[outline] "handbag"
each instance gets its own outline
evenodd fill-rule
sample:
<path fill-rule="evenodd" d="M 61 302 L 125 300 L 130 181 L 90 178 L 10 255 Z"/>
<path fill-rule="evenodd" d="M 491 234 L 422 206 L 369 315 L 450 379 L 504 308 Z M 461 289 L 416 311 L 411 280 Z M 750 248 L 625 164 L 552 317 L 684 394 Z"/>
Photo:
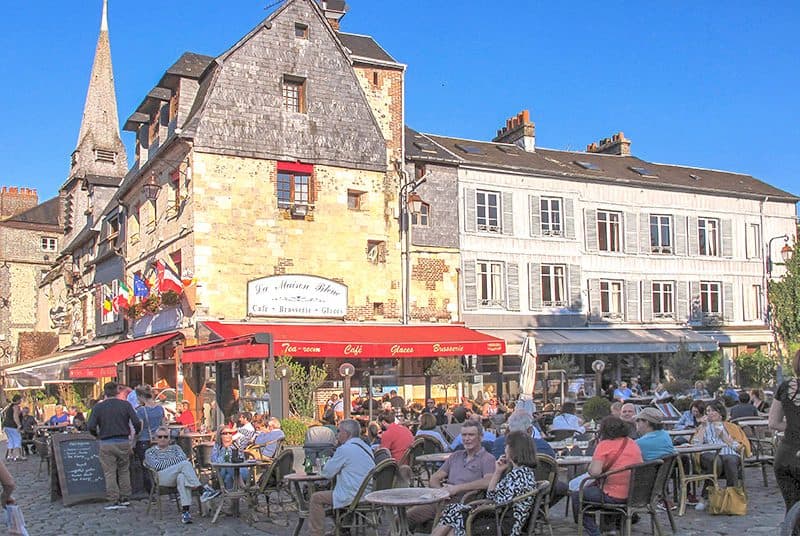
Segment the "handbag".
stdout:
<path fill-rule="evenodd" d="M 743 486 L 738 485 L 736 486 L 729 486 L 723 489 L 715 486 L 709 490 L 709 502 L 708 511 L 713 515 L 747 515 L 747 496 Z"/>
<path fill-rule="evenodd" d="M 6 516 L 6 522 L 8 530 L 8 534 L 12 536 L 30 536 L 26 528 L 23 514 L 19 506 L 15 504 L 8 504 L 5 506 Z"/>

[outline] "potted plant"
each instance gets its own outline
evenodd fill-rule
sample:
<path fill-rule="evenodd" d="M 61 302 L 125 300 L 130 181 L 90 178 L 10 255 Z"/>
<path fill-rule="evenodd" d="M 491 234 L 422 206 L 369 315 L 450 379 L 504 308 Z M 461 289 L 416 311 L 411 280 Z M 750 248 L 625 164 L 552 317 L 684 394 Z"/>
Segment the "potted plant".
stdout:
<path fill-rule="evenodd" d="M 161 302 L 162 306 L 166 308 L 173 307 L 179 305 L 180 301 L 180 296 L 177 292 L 169 290 L 161 294 Z"/>
<path fill-rule="evenodd" d="M 161 305 L 161 300 L 159 296 L 152 293 L 148 298 L 146 298 L 142 304 L 143 309 L 148 313 L 153 314 L 157 313 L 160 309 Z"/>

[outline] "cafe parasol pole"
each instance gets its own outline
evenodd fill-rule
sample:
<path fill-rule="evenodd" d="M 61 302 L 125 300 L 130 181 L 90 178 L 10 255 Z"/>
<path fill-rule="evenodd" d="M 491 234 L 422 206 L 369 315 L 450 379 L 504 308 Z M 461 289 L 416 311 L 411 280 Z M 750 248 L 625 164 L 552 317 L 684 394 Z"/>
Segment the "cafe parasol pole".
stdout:
<path fill-rule="evenodd" d="M 536 376 L 536 372 L 538 357 L 536 351 L 536 346 L 534 337 L 530 336 L 526 336 L 523 342 L 521 352 L 522 360 L 520 374 L 520 398 L 519 402 L 520 406 L 532 415 L 535 410 L 535 405 L 533 401 L 535 388 Z"/>

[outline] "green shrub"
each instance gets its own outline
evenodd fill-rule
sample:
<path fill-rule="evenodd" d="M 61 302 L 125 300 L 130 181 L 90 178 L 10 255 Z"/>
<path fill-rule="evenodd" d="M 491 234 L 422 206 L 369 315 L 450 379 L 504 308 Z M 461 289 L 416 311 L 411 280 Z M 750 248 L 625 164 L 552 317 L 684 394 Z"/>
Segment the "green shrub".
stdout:
<path fill-rule="evenodd" d="M 304 421 L 296 418 L 286 418 L 281 421 L 281 428 L 286 436 L 285 443 L 288 446 L 302 446 L 304 443 L 306 431 L 308 427 Z"/>
<path fill-rule="evenodd" d="M 601 397 L 593 397 L 585 401 L 583 406 L 582 415 L 584 421 L 589 421 L 591 420 L 598 421 L 610 414 L 611 403 L 608 399 Z"/>
<path fill-rule="evenodd" d="M 689 410 L 693 401 L 692 397 L 683 397 L 679 398 L 675 398 L 673 404 L 675 408 L 682 412 Z"/>
<path fill-rule="evenodd" d="M 736 360 L 736 366 L 739 378 L 739 384 L 743 386 L 762 388 L 768 385 L 774 380 L 776 364 L 774 359 L 760 350 L 756 350 L 755 352 L 740 354 Z"/>
<path fill-rule="evenodd" d="M 664 384 L 665 389 L 675 397 L 684 393 L 690 390 L 693 386 L 695 382 L 685 379 L 675 379 L 674 381 L 668 382 Z"/>

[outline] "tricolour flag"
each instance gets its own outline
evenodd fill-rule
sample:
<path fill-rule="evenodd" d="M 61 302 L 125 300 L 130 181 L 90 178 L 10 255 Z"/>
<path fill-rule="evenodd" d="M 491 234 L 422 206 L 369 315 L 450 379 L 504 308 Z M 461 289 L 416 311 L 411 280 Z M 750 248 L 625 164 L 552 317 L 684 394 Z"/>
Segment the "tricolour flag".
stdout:
<path fill-rule="evenodd" d="M 175 292 L 179 294 L 183 291 L 183 284 L 180 278 L 169 268 L 162 261 L 156 261 L 155 265 L 157 273 L 158 289 L 161 293 L 169 291 Z"/>
<path fill-rule="evenodd" d="M 128 288 L 124 281 L 118 281 L 118 287 L 116 301 L 118 308 L 122 308 L 125 309 L 129 308 L 132 301 L 132 293 L 129 287 Z"/>

